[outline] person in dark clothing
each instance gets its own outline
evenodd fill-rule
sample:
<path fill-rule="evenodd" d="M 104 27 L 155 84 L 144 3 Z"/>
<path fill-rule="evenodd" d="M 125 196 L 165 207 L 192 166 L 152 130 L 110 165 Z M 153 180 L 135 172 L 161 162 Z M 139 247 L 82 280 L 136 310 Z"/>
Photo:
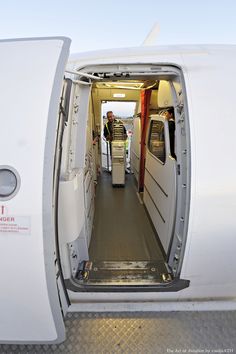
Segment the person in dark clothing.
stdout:
<path fill-rule="evenodd" d="M 104 135 L 106 139 L 106 140 L 111 142 L 113 139 L 113 125 L 115 122 L 119 123 L 122 121 L 116 120 L 114 115 L 112 111 L 108 111 L 107 114 L 107 118 L 108 120 L 104 127 Z M 123 124 L 124 134 L 125 138 L 127 137 L 126 130 L 126 129 Z"/>
<path fill-rule="evenodd" d="M 112 111 L 108 111 L 106 115 L 107 115 L 107 122 L 104 126 L 104 137 L 105 137 L 107 142 L 109 142 L 110 156 L 112 156 L 112 147 L 111 143 L 113 139 L 113 123 L 115 120 L 115 119 L 114 115 Z M 108 149 L 107 152 L 108 154 Z"/>
<path fill-rule="evenodd" d="M 120 123 L 120 121 L 116 119 L 112 111 L 108 111 L 106 115 L 107 115 L 107 122 L 104 126 L 104 132 L 103 130 L 104 136 L 109 143 L 110 147 L 110 154 L 112 157 L 111 141 L 112 143 L 113 137 L 113 125 L 115 122 Z M 125 139 L 127 138 L 126 129 L 123 124 L 124 135 Z"/>
<path fill-rule="evenodd" d="M 104 135 L 107 141 L 111 142 L 113 138 L 113 122 L 115 121 L 115 117 L 112 111 L 108 111 L 107 114 L 107 120 L 108 120 L 107 122 L 104 126 Z"/>
<path fill-rule="evenodd" d="M 171 156 L 175 159 L 176 159 L 175 150 L 175 127 L 174 112 L 174 108 L 172 107 L 170 108 L 168 108 L 165 113 L 165 116 L 168 121 L 169 131 L 170 144 L 170 148 Z"/>

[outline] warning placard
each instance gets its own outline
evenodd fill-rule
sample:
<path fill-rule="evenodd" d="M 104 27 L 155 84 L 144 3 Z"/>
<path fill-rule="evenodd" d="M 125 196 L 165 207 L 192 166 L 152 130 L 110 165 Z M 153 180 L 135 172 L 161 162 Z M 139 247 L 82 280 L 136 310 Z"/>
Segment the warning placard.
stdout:
<path fill-rule="evenodd" d="M 30 217 L 24 216 L 14 216 L 4 215 L 0 215 L 0 233 L 11 233 L 26 234 L 30 234 Z"/>

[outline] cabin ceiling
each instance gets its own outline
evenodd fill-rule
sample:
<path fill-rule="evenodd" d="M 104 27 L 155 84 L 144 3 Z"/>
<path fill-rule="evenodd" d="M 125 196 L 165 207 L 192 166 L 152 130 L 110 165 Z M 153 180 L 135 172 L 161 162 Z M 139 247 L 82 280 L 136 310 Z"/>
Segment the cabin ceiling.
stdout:
<path fill-rule="evenodd" d="M 115 81 L 106 81 L 98 82 L 94 83 L 94 87 L 98 89 L 127 89 L 136 90 L 152 88 L 153 89 L 157 89 L 158 87 L 158 80 L 117 80 Z"/>

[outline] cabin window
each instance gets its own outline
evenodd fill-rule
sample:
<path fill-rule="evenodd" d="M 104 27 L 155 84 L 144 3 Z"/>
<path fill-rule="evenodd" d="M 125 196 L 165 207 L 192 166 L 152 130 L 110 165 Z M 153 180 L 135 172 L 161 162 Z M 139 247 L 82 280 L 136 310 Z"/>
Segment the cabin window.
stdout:
<path fill-rule="evenodd" d="M 164 123 L 160 121 L 151 121 L 149 138 L 148 145 L 149 151 L 157 158 L 163 163 L 165 163 L 166 155 L 165 143 L 164 132 Z"/>

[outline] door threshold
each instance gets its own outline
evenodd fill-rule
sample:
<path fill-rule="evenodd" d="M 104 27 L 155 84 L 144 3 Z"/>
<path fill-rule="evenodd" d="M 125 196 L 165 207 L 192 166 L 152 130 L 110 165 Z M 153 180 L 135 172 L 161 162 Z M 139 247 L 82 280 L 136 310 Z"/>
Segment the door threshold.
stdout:
<path fill-rule="evenodd" d="M 75 278 L 76 282 L 80 284 L 92 286 L 98 285 L 115 286 L 150 286 L 164 284 L 168 284 L 174 280 L 168 266 L 164 261 L 93 261 L 83 261 L 80 265 Z"/>

